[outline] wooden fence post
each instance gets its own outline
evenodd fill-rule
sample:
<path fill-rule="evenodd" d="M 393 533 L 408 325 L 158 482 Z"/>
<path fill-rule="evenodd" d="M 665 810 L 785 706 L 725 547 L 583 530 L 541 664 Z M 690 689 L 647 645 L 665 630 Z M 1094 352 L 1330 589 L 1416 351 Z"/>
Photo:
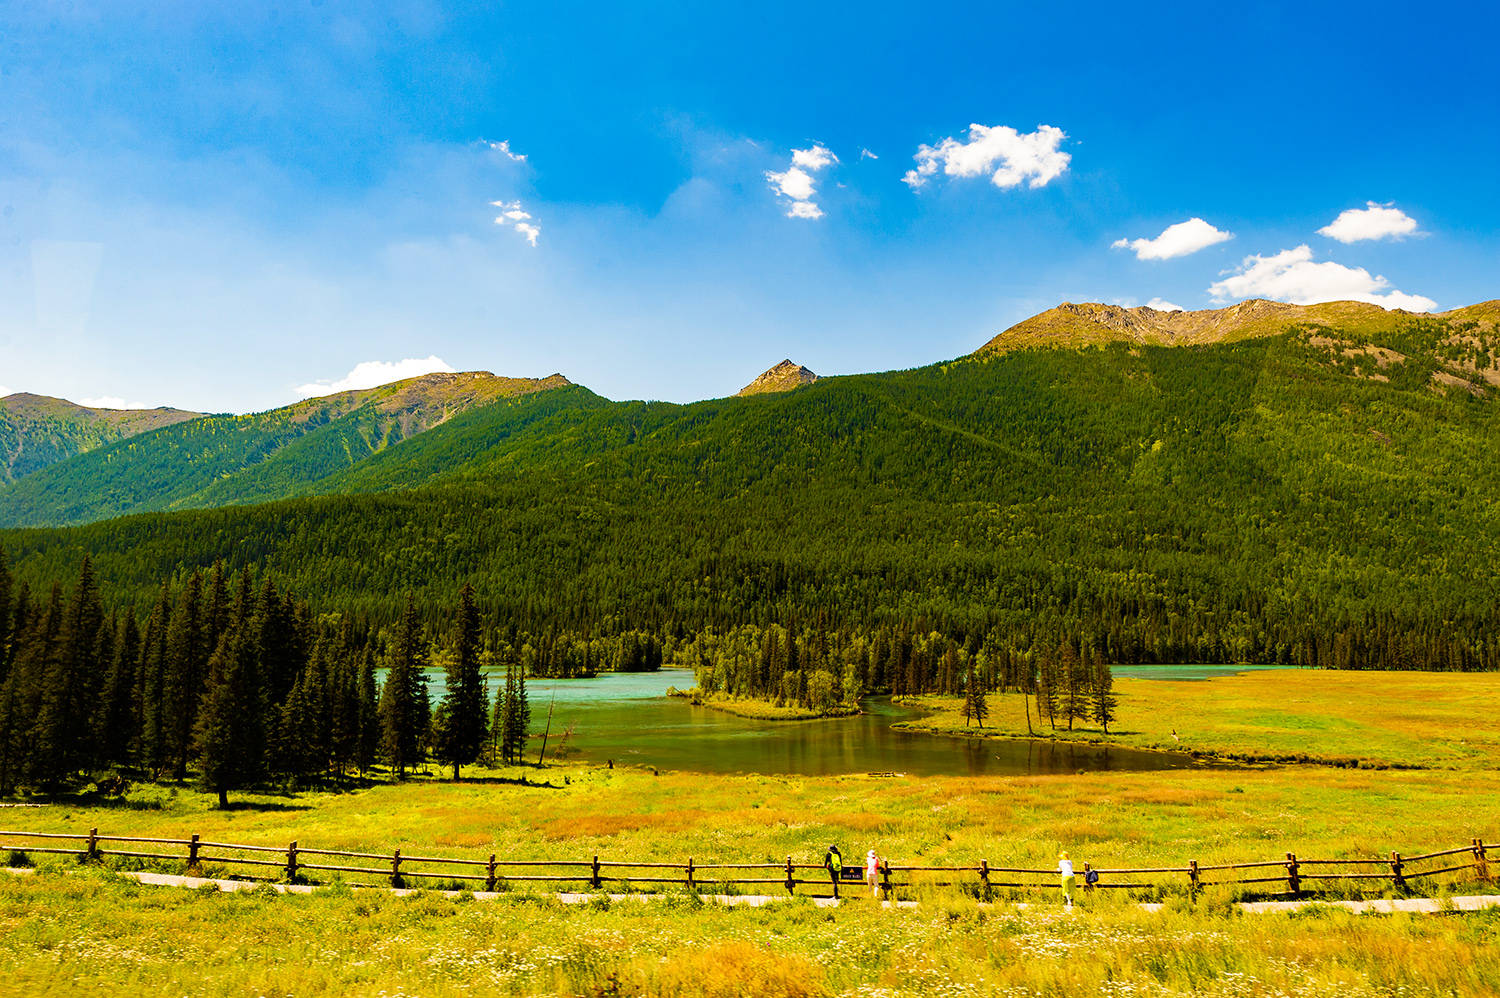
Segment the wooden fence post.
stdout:
<path fill-rule="evenodd" d="M 197 867 L 199 862 L 198 858 L 200 845 L 200 835 L 197 833 L 193 833 L 190 839 L 189 846 L 188 867 Z"/>
<path fill-rule="evenodd" d="M 1286 855 L 1286 864 L 1289 892 L 1295 895 L 1300 893 L 1300 885 L 1299 866 L 1295 854 L 1289 852 Z"/>
<path fill-rule="evenodd" d="M 591 875 L 590 883 L 592 888 L 596 890 L 600 889 L 602 885 L 600 870 L 600 861 L 598 856 L 594 854 L 592 862 Z"/>
<path fill-rule="evenodd" d="M 287 851 L 286 874 L 286 878 L 289 884 L 296 881 L 298 865 L 297 857 L 298 845 L 295 840 L 290 843 Z"/>
<path fill-rule="evenodd" d="M 400 874 L 401 852 L 398 847 L 393 853 L 391 865 L 391 879 L 392 887 L 399 888 L 402 886 L 402 880 Z"/>
<path fill-rule="evenodd" d="M 694 864 L 691 856 L 687 859 L 686 872 L 686 884 L 689 891 L 693 891 L 695 886 L 694 881 Z"/>
<path fill-rule="evenodd" d="M 983 896 L 987 901 L 991 896 L 991 890 L 989 878 L 989 865 L 987 860 L 981 860 L 979 866 L 979 874 Z"/>
<path fill-rule="evenodd" d="M 495 854 L 490 854 L 487 866 L 486 883 L 486 892 L 494 892 L 496 888 L 496 858 Z"/>
<path fill-rule="evenodd" d="M 85 858 L 88 860 L 99 860 L 97 828 L 91 828 L 87 840 L 86 854 Z"/>
<path fill-rule="evenodd" d="M 890 868 L 888 859 L 881 861 L 881 867 L 883 875 L 882 889 L 884 894 L 885 900 L 890 900 L 892 895 L 892 887 L 890 879 Z"/>
<path fill-rule="evenodd" d="M 1200 874 L 1198 862 L 1195 860 L 1190 860 L 1188 867 L 1188 872 L 1190 883 L 1190 896 L 1196 897 L 1200 889 Z"/>
<path fill-rule="evenodd" d="M 794 865 L 792 857 L 789 855 L 786 861 L 786 887 L 789 893 L 795 893 Z"/>
<path fill-rule="evenodd" d="M 1392 851 L 1390 855 L 1390 866 L 1394 884 L 1396 888 L 1405 890 L 1406 885 L 1403 869 L 1404 864 L 1402 860 L 1399 852 Z"/>
<path fill-rule="evenodd" d="M 1475 861 L 1476 876 L 1482 882 L 1489 882 L 1491 878 L 1487 860 L 1486 848 L 1482 838 L 1475 837 L 1472 841 L 1472 848 Z"/>

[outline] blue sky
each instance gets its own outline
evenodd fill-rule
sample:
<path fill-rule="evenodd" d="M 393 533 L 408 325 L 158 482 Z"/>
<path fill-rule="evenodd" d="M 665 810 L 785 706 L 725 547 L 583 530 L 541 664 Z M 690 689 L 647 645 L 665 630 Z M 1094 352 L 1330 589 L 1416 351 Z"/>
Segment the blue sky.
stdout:
<path fill-rule="evenodd" d="M 1013 322 L 1065 300 L 1210 307 L 1253 295 L 1299 300 L 1352 296 L 1442 310 L 1500 296 L 1500 82 L 1489 54 L 1500 27 L 1495 7 L 1468 4 L 1012 5 L 807 4 L 278 4 L 272 5 L 13 3 L 0 6 L 0 388 L 234 412 L 285 404 L 314 389 L 416 368 L 382 367 L 406 359 L 534 377 L 559 371 L 609 397 L 687 400 L 728 394 L 785 356 L 827 375 L 913 366 L 964 354 Z"/>

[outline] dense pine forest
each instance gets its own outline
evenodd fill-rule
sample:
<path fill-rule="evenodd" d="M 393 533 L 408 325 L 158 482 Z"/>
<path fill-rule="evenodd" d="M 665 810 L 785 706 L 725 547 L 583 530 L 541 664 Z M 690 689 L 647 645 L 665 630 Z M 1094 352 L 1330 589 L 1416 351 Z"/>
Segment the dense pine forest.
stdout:
<path fill-rule="evenodd" d="M 464 582 L 473 583 L 481 614 L 550 649 L 538 674 L 609 668 L 624 633 L 667 654 L 739 633 L 750 643 L 785 648 L 784 632 L 837 690 L 850 670 L 862 690 L 959 689 L 947 652 L 982 665 L 989 689 L 1012 685 L 1010 661 L 1034 663 L 1065 644 L 1115 663 L 1256 661 L 1340 668 L 1477 670 L 1500 668 L 1500 522 L 1497 406 L 1483 373 L 1495 365 L 1490 327 L 1408 316 L 1375 332 L 1311 327 L 1215 346 L 1159 347 L 1116 343 L 1082 349 L 1027 349 L 890 374 L 827 378 L 790 393 L 685 404 L 607 402 L 573 385 L 466 412 L 337 472 L 321 466 L 315 494 L 273 503 L 137 516 L 71 528 L 0 533 L 17 577 L 38 593 L 74 575 L 86 555 L 123 609 L 147 614 L 165 578 L 177 586 L 216 563 L 280 580 L 318 611 L 381 633 L 401 620 L 408 592 L 427 627 L 446 620 Z M 816 698 L 783 686 L 784 669 L 770 662 L 744 690 L 753 695 Z M 90 454 L 57 467 L 83 479 Z"/>

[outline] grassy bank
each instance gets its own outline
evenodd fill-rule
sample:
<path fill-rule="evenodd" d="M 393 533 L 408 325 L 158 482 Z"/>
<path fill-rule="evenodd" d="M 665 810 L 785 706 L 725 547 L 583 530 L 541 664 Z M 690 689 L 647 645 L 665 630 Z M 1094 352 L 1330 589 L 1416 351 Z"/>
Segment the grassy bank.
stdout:
<path fill-rule="evenodd" d="M 764 909 L 723 909 L 683 896 L 566 909 L 549 900 L 520 895 L 483 903 L 422 895 L 404 898 L 355 891 L 308 897 L 145 888 L 98 874 L 0 879 L 0 994 L 41 996 L 130 989 L 143 993 L 450 996 L 476 994 L 715 996 L 942 995 L 1283 996 L 1491 995 L 1500 976 L 1500 916 L 1490 913 L 1455 918 L 1400 916 L 1371 918 L 1324 909 L 1295 916 L 1240 916 L 1221 904 L 1144 913 L 1102 899 L 1065 914 L 1055 906 L 985 908 L 965 900 L 893 912 L 855 903 L 831 912 L 796 903 Z"/>
<path fill-rule="evenodd" d="M 688 699 L 695 705 L 703 706 L 737 716 L 757 720 L 788 721 L 845 717 L 858 715 L 861 711 L 858 707 L 841 706 L 824 710 L 817 710 L 789 704 L 777 704 L 769 701 L 752 698 L 738 698 L 721 695 L 705 696 L 697 688 L 685 690 L 668 689 L 668 695 Z"/>
<path fill-rule="evenodd" d="M 0 810 L 0 827 L 178 838 L 195 832 L 210 840 L 284 847 L 288 843 L 361 852 L 424 854 L 562 860 L 685 861 L 818 862 L 830 841 L 852 856 L 872 847 L 895 862 L 1051 867 L 1060 847 L 1098 866 L 1156 866 L 1274 859 L 1291 850 L 1304 857 L 1345 858 L 1434 851 L 1500 835 L 1500 796 L 1484 790 L 1493 775 L 1439 771 L 1350 770 L 1321 767 L 967 778 L 855 777 L 813 779 L 590 769 L 562 764 L 531 775 L 552 784 L 524 786 L 497 782 L 480 772 L 474 782 L 415 781 L 345 793 L 247 797 L 231 812 L 215 811 L 213 797 L 187 789 L 142 787 L 119 801 Z"/>
<path fill-rule="evenodd" d="M 1180 751 L 1247 761 L 1318 761 L 1344 765 L 1433 767 L 1437 768 L 1500 767 L 1500 729 L 1484 719 L 1500 716 L 1500 673 L 1477 674 L 1276 670 L 1221 677 L 1196 683 L 1118 678 L 1119 717 L 1107 736 L 1092 722 L 1054 730 L 1038 719 L 1032 702 L 1031 729 L 1038 737 L 1103 742 L 1141 748 Z M 961 698 L 926 696 L 907 699 L 930 713 L 899 725 L 906 729 L 977 736 L 1027 736 L 1026 710 L 1020 694 L 990 695 L 991 714 L 983 731 L 963 721 Z"/>

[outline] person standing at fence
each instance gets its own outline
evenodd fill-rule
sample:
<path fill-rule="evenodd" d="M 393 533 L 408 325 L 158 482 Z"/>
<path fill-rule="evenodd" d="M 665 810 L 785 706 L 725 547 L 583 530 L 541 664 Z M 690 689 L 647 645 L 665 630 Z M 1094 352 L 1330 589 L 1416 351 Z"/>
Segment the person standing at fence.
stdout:
<path fill-rule="evenodd" d="M 879 881 L 880 861 L 875 850 L 871 848 L 867 853 L 865 864 L 865 878 L 872 891 L 871 898 L 879 898 Z"/>
<path fill-rule="evenodd" d="M 833 891 L 833 895 L 836 900 L 839 896 L 839 886 L 842 873 L 842 861 L 841 854 L 836 845 L 830 845 L 825 856 L 824 866 L 830 874 Z"/>
<path fill-rule="evenodd" d="M 1077 880 L 1072 862 L 1067 851 L 1062 851 L 1059 855 L 1058 870 L 1060 877 L 1060 882 L 1066 908 L 1071 910 L 1073 902 L 1073 893 L 1077 885 Z"/>

